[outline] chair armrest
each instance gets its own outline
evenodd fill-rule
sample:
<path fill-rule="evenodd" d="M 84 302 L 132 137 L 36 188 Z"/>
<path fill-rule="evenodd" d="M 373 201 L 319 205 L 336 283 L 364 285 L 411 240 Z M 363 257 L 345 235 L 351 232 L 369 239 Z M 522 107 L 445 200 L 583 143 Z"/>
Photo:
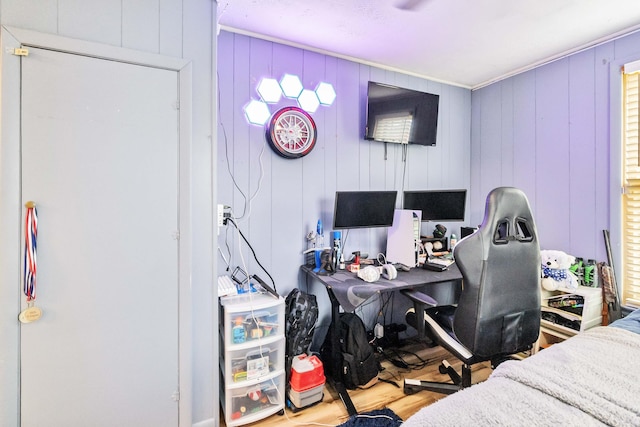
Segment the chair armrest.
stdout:
<path fill-rule="evenodd" d="M 433 307 L 438 305 L 438 303 L 435 299 L 428 295 L 420 291 L 412 289 L 405 289 L 400 291 L 415 303 L 424 306 L 421 308 L 426 308 L 427 305 Z"/>

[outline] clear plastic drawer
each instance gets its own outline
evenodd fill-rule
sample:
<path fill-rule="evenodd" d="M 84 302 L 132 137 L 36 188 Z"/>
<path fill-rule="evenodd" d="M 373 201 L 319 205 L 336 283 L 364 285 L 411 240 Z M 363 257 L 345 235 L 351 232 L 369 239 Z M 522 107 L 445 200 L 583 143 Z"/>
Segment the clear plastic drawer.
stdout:
<path fill-rule="evenodd" d="M 226 384 L 246 381 L 257 380 L 276 371 L 284 369 L 284 351 L 285 339 L 282 335 L 274 337 L 275 341 L 269 342 L 269 339 L 264 339 L 262 345 L 245 348 L 245 346 L 233 346 L 234 349 L 227 352 L 221 356 L 221 364 L 226 374 L 225 377 Z"/>
<path fill-rule="evenodd" d="M 280 371 L 280 373 L 272 375 L 267 379 L 261 382 L 243 387 L 221 387 L 221 393 L 224 393 L 225 409 L 225 421 L 228 426 L 233 426 L 251 423 L 270 415 L 281 411 L 284 407 L 283 385 L 285 380 L 284 371 Z"/>
<path fill-rule="evenodd" d="M 260 340 L 284 334 L 284 302 L 282 298 L 276 299 L 270 295 L 264 294 L 246 294 L 221 298 L 222 309 L 221 314 L 222 318 L 220 323 L 223 327 L 225 350 L 230 351 L 232 346 L 253 342 L 257 344 Z"/>

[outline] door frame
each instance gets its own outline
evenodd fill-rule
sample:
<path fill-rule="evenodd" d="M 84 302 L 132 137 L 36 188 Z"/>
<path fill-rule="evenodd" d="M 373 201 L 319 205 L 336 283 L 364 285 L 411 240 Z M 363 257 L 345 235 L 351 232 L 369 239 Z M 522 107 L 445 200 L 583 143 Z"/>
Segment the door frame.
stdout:
<path fill-rule="evenodd" d="M 21 134 L 21 58 L 13 54 L 15 48 L 41 48 L 67 53 L 174 71 L 178 73 L 179 113 L 179 208 L 178 315 L 178 342 L 179 426 L 186 427 L 192 425 L 192 307 L 191 280 L 191 191 L 192 87 L 192 63 L 187 60 L 11 27 L 2 26 L 0 30 L 0 119 L 0 339 L 3 344 L 0 351 L 0 425 L 20 425 L 20 324 L 17 319 L 22 296 L 21 273 L 21 234 L 22 218 L 21 191 L 21 158 L 20 154 Z"/>

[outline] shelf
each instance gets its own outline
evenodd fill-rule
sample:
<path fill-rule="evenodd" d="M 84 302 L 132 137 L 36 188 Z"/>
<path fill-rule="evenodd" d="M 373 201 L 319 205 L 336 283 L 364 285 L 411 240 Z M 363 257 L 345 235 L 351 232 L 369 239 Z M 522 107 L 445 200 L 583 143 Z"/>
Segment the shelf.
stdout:
<path fill-rule="evenodd" d="M 579 331 L 559 325 L 543 320 L 541 322 L 541 332 L 556 336 L 564 340 L 576 335 Z"/>
<path fill-rule="evenodd" d="M 583 331 L 595 326 L 601 325 L 602 321 L 602 289 L 583 286 L 578 286 L 578 289 L 569 289 L 563 288 L 553 291 L 542 291 L 542 309 L 543 318 L 541 321 L 541 327 L 540 336 L 534 347 L 533 353 L 539 351 L 540 347 L 546 347 L 570 338 Z M 568 297 L 574 295 L 582 297 L 584 305 L 575 307 L 570 310 L 547 306 L 549 300 L 561 296 Z M 557 323 L 560 322 L 574 326 L 574 328 Z M 553 317 L 557 322 L 551 321 Z"/>

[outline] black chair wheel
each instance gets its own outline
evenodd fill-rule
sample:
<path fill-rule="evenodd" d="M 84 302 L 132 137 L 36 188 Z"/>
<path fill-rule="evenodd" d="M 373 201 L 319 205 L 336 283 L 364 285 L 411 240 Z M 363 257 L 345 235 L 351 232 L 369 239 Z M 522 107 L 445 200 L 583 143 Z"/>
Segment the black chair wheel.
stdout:
<path fill-rule="evenodd" d="M 439 370 L 440 374 L 446 374 L 448 373 L 447 368 L 443 365 L 445 364 L 440 364 L 439 366 Z"/>

